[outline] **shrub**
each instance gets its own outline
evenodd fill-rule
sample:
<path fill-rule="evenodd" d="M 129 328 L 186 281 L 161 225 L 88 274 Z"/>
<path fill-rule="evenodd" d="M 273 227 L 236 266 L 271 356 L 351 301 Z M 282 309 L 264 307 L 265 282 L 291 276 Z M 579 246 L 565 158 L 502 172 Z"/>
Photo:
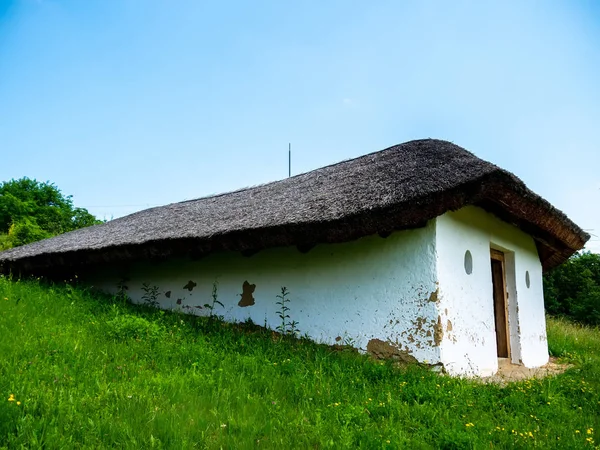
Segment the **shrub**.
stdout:
<path fill-rule="evenodd" d="M 566 262 L 544 276 L 544 290 L 545 306 L 548 313 L 552 315 L 568 317 L 582 323 L 596 325 L 600 324 L 600 255 L 588 252 L 584 252 L 573 256 Z"/>
<path fill-rule="evenodd" d="M 6 233 L 0 233 L 0 251 L 6 250 L 11 248 L 13 247 L 12 242 L 10 236 Z"/>
<path fill-rule="evenodd" d="M 76 229 L 96 224 L 102 223 L 85 209 L 74 207 L 71 196 L 66 196 L 53 184 L 49 182 L 42 183 L 25 177 L 25 178 L 0 183 L 0 250 L 29 243 Z"/>
<path fill-rule="evenodd" d="M 28 218 L 23 218 L 18 222 L 13 222 L 9 229 L 7 241 L 14 247 L 38 241 L 52 236 L 51 233 L 44 230 L 35 222 Z"/>

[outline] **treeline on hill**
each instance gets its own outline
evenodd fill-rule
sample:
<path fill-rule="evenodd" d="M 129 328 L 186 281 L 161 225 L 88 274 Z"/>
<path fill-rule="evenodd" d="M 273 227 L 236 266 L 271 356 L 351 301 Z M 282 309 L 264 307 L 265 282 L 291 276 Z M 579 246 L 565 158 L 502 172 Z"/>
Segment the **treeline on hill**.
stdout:
<path fill-rule="evenodd" d="M 568 317 L 584 324 L 600 325 L 600 254 L 585 252 L 573 256 L 566 262 L 544 276 L 544 294 L 546 311 L 552 315 Z"/>
<path fill-rule="evenodd" d="M 96 218 L 85 209 L 73 206 L 72 196 L 66 196 L 53 184 L 49 182 L 41 182 L 25 177 L 20 179 L 0 183 L 0 251 L 26 244 L 84 227 L 100 223 Z"/>

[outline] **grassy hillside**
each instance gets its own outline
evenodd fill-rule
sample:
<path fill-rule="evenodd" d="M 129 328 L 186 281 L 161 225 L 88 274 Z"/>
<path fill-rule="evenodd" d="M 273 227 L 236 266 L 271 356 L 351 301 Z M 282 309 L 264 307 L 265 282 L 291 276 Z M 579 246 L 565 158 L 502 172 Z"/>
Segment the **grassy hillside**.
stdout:
<path fill-rule="evenodd" d="M 587 448 L 594 448 L 600 440 L 600 331 L 553 320 L 548 323 L 551 352 L 571 362 L 576 366 L 558 377 L 512 384 L 505 388 L 437 375 L 418 367 L 399 369 L 347 351 L 337 351 L 302 340 L 282 339 L 257 327 L 239 326 L 136 307 L 69 286 L 49 286 L 37 281 L 11 281 L 0 277 L 0 448 L 207 448 Z"/>

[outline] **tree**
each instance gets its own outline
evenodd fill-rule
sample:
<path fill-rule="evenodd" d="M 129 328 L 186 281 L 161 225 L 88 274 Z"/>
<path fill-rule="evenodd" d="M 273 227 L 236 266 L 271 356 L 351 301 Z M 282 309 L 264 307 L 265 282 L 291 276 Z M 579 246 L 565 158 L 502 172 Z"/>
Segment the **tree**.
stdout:
<path fill-rule="evenodd" d="M 74 207 L 71 196 L 66 196 L 51 182 L 41 182 L 25 177 L 17 180 L 0 183 L 0 250 L 29 243 L 80 228 L 100 223 L 96 218 L 85 209 Z"/>
<path fill-rule="evenodd" d="M 600 255 L 588 252 L 584 252 L 575 255 L 567 261 L 544 276 L 544 288 L 545 306 L 548 314 L 565 316 L 585 324 L 600 325 Z"/>

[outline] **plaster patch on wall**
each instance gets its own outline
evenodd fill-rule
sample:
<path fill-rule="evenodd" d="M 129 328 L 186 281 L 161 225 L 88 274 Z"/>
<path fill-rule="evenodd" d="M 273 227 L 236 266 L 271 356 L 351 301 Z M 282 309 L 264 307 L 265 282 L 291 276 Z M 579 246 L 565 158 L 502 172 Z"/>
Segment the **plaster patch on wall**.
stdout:
<path fill-rule="evenodd" d="M 411 355 L 409 350 L 404 350 L 391 343 L 383 341 L 379 339 L 371 339 L 367 345 L 367 352 L 377 358 L 382 359 L 394 359 L 409 363 L 416 363 L 417 359 Z"/>
<path fill-rule="evenodd" d="M 255 304 L 255 300 L 252 294 L 254 293 L 256 286 L 255 284 L 249 284 L 248 281 L 244 281 L 242 287 L 243 293 L 242 291 L 240 302 L 239 300 L 238 306 L 243 307 L 251 306 Z"/>
<path fill-rule="evenodd" d="M 441 316 L 438 316 L 438 320 L 436 324 L 434 326 L 434 341 L 436 346 L 440 345 L 443 339 L 444 331 L 443 329 Z"/>

